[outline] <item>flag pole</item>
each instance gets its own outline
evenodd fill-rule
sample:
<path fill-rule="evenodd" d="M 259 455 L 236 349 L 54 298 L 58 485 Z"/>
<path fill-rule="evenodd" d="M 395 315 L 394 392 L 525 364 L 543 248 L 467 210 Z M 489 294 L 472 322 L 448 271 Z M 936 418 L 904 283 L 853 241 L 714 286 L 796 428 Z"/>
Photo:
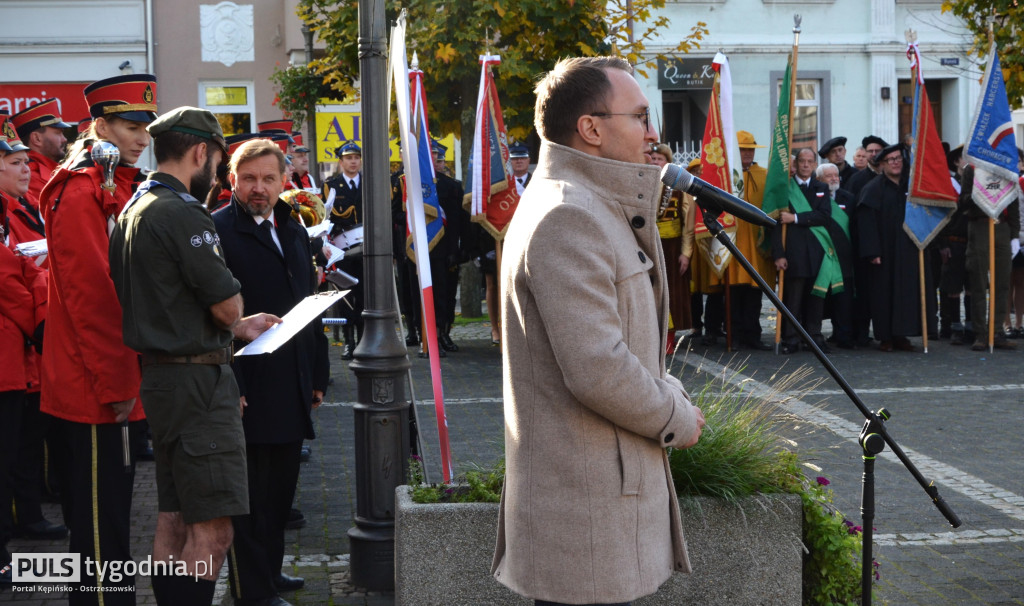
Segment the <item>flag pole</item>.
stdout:
<path fill-rule="evenodd" d="M 988 223 L 988 235 L 989 269 L 988 292 L 989 297 L 988 316 L 988 344 L 989 354 L 993 353 L 994 348 L 995 304 L 995 253 L 994 249 L 995 229 L 995 219 L 990 217 Z M 989 53 L 992 54 L 994 50 L 994 17 L 988 21 L 988 29 Z"/>
<path fill-rule="evenodd" d="M 787 150 L 791 163 L 792 153 L 793 125 L 792 119 L 795 100 L 794 95 L 797 76 L 798 49 L 802 18 L 799 14 L 794 14 L 794 24 L 793 29 L 794 39 L 792 53 L 792 65 L 789 96 L 789 126 L 788 130 Z M 776 353 L 778 353 L 781 340 L 782 324 L 782 310 L 776 310 L 776 332 L 775 337 Z M 785 269 L 778 273 L 778 296 L 781 301 L 784 293 L 784 283 Z M 783 250 L 785 250 L 787 235 L 787 225 L 783 222 L 781 239 Z"/>
<path fill-rule="evenodd" d="M 995 252 L 994 248 L 995 228 L 995 219 L 990 217 L 988 221 L 988 238 L 989 268 L 988 293 L 989 297 L 988 304 L 988 346 L 990 355 L 993 351 L 994 347 L 995 318 L 994 316 L 995 310 L 995 282 L 996 278 L 995 269 Z"/>
<path fill-rule="evenodd" d="M 928 354 L 928 326 L 927 321 L 926 298 L 925 271 L 924 249 L 919 249 L 919 270 L 920 292 L 920 299 L 923 341 L 923 352 Z"/>
<path fill-rule="evenodd" d="M 920 306 L 923 346 L 923 352 L 928 354 L 928 330 L 927 297 L 925 275 L 925 268 L 924 249 L 919 247 L 919 268 Z M 922 153 L 921 139 L 926 135 L 921 132 L 916 132 L 916 136 L 913 143 L 915 153 Z M 917 39 L 916 31 L 909 29 L 905 33 L 905 37 L 909 45 L 913 45 Z M 914 71 L 916 68 L 918 77 L 914 80 L 920 87 L 920 71 L 921 67 L 919 63 L 916 66 L 912 65 L 912 79 L 914 79 Z M 920 102 L 919 96 L 915 94 L 915 104 Z"/>

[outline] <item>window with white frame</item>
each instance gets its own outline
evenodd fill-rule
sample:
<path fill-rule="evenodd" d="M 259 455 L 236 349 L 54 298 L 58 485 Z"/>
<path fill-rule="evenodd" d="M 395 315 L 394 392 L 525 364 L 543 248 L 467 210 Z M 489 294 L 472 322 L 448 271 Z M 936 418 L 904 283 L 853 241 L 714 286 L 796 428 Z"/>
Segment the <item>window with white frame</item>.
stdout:
<path fill-rule="evenodd" d="M 253 132 L 255 125 L 252 119 L 255 113 L 254 94 L 254 86 L 252 82 L 224 81 L 199 82 L 199 107 L 210 110 L 217 117 L 225 136 L 249 132 Z"/>
<path fill-rule="evenodd" d="M 793 113 L 791 122 L 793 126 L 793 150 L 808 147 L 815 150 L 824 142 L 831 138 L 830 92 L 831 82 L 831 74 L 827 71 L 814 71 L 808 70 L 800 73 L 794 88 Z M 774 85 L 771 89 L 772 93 L 772 108 L 777 107 L 784 72 L 772 71 L 770 76 Z M 771 111 L 771 127 L 774 127 L 776 112 Z"/>

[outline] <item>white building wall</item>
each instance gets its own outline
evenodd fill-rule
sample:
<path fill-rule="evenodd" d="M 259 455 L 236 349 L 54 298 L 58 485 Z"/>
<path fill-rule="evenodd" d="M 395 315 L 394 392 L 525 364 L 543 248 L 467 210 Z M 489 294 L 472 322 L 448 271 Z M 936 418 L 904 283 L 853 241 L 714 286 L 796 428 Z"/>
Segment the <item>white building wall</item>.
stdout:
<path fill-rule="evenodd" d="M 683 37 L 697 21 L 706 21 L 710 34 L 690 56 L 711 58 L 719 49 L 728 55 L 733 76 L 735 121 L 737 129 L 749 130 L 761 144 L 769 139 L 776 112 L 773 73 L 782 74 L 793 43 L 793 14 L 798 13 L 802 18 L 798 60 L 798 80 L 810 73 L 828 73 L 830 84 L 828 107 L 822 107 L 821 141 L 833 136 L 848 136 L 852 150 L 866 134 L 876 134 L 891 142 L 898 139 L 899 100 L 898 81 L 910 78 L 904 31 L 910 27 L 917 32 L 919 47 L 924 57 L 924 78 L 943 80 L 941 128 L 944 140 L 959 142 L 965 138 L 979 90 L 980 69 L 966 57 L 970 37 L 956 17 L 941 14 L 941 2 L 933 0 L 811 0 L 796 2 L 768 0 L 720 0 L 716 2 L 697 2 L 690 0 L 669 0 L 663 13 L 671 19 L 671 29 L 663 35 L 669 41 Z M 656 111 L 661 113 L 661 93 L 654 73 L 642 85 Z M 941 66 L 940 58 L 957 58 L 960 66 Z M 666 51 L 670 46 L 649 45 L 651 50 Z M 882 99 L 882 87 L 889 87 L 889 100 Z"/>

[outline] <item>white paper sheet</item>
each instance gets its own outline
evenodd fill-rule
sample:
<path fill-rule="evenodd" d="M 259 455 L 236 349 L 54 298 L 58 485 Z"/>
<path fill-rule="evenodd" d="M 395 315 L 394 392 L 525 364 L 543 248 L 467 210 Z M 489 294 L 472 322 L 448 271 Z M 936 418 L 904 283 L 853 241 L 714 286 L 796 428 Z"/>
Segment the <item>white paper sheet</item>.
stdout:
<path fill-rule="evenodd" d="M 272 353 L 293 337 L 328 308 L 347 294 L 348 290 L 320 293 L 310 296 L 301 301 L 295 306 L 282 318 L 283 322 L 270 328 L 256 339 L 241 349 L 235 352 L 234 356 L 257 355 Z"/>

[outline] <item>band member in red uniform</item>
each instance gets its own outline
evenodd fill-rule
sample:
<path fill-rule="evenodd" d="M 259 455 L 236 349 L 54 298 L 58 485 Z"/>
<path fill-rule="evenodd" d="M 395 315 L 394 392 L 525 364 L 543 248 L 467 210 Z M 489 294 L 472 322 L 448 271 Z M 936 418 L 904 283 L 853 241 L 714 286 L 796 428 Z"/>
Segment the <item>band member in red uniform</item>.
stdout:
<path fill-rule="evenodd" d="M 31 344 L 38 334 L 46 309 L 36 301 L 45 301 L 45 293 L 33 288 L 36 277 L 42 273 L 30 259 L 16 256 L 12 249 L 19 241 L 10 231 L 9 211 L 12 195 L 0 195 L 0 294 L 0 363 L 0 460 L 7 463 L 0 466 L 0 532 L 0 591 L 12 583 L 11 554 L 6 548 L 14 529 L 11 501 L 16 485 L 15 476 L 27 390 L 38 390 L 39 380 Z M 0 117 L 0 186 L 25 189 L 26 173 L 25 160 L 27 148 L 19 142 L 4 112 Z M 44 280 L 38 284 L 45 287 Z"/>
<path fill-rule="evenodd" d="M 28 149 L 29 165 L 32 172 L 28 198 L 31 203 L 35 204 L 43 188 L 65 155 L 67 141 L 63 130 L 71 126 L 64 122 L 59 112 L 57 99 L 48 99 L 29 107 L 13 115 L 11 121 L 20 139 Z"/>
<path fill-rule="evenodd" d="M 129 430 L 128 444 L 137 443 L 144 414 L 139 402 L 140 370 L 137 354 L 124 344 L 122 336 L 122 311 L 110 276 L 108 254 L 109 232 L 142 176 L 134 165 L 151 140 L 145 126 L 156 119 L 156 77 L 137 73 L 109 78 L 89 85 L 84 92 L 93 119 L 89 137 L 79 139 L 41 193 L 40 204 L 46 224 L 50 268 L 49 305 L 43 350 L 41 410 L 54 417 L 55 430 L 66 452 L 54 453 L 61 465 L 61 496 L 65 521 L 71 530 L 69 551 L 106 562 L 130 561 L 130 525 L 135 453 L 129 453 L 129 466 L 124 466 L 122 424 L 126 420 Z M 83 569 L 80 587 L 69 593 L 69 604 L 135 604 L 134 592 L 128 590 L 99 592 L 100 580 Z M 114 171 L 114 191 L 103 189 L 104 169 L 91 161 L 91 149 L 98 139 L 111 142 L 120 150 L 120 163 Z M 119 584 L 107 577 L 102 586 L 135 586 L 134 576 L 124 575 Z"/>

